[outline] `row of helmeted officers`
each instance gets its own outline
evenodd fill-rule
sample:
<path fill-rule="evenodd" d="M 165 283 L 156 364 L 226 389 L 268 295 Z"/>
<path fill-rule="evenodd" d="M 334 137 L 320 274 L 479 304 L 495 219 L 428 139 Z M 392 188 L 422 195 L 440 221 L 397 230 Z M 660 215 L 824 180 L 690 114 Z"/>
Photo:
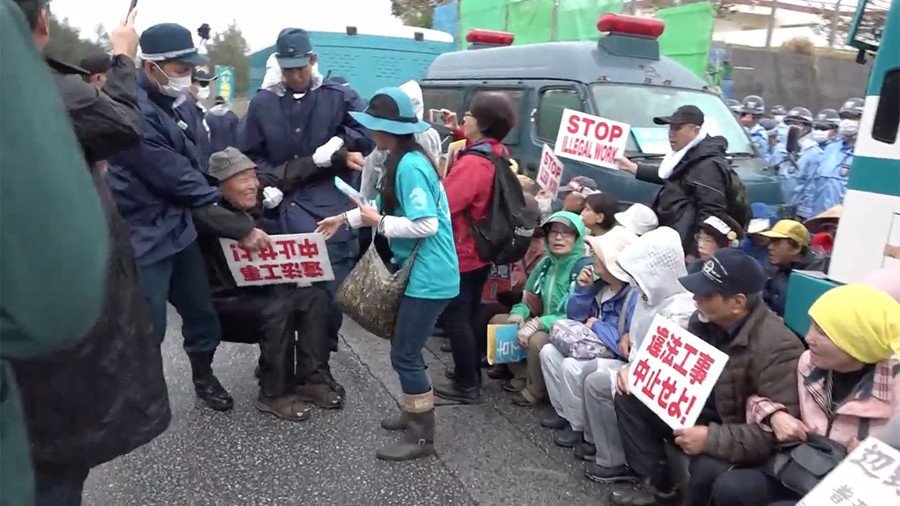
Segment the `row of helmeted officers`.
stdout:
<path fill-rule="evenodd" d="M 785 204 L 789 206 L 793 214 L 802 219 L 809 219 L 842 203 L 846 190 L 853 159 L 853 152 L 859 130 L 865 100 L 858 98 L 850 98 L 838 109 L 826 108 L 814 115 L 806 107 L 794 107 L 789 110 L 781 105 L 774 106 L 767 112 L 763 98 L 751 94 L 740 102 L 730 99 L 725 101 L 745 129 L 761 157 L 766 161 L 767 165 L 777 170 Z"/>

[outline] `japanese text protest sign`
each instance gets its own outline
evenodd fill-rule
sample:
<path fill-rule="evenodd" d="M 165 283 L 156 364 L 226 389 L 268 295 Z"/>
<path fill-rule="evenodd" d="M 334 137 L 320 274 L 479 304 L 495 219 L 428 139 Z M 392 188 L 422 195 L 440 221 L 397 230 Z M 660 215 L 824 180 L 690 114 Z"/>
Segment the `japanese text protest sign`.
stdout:
<path fill-rule="evenodd" d="M 797 506 L 817 506 L 829 504 L 852 506 L 878 506 L 890 504 L 900 504 L 900 452 L 875 438 L 871 437 L 862 442 L 810 492 L 799 502 Z"/>
<path fill-rule="evenodd" d="M 629 367 L 629 390 L 673 429 L 693 427 L 706 401 L 725 366 L 728 359 L 727 355 L 669 320 L 658 315 L 654 319 L 647 334 Z"/>
<path fill-rule="evenodd" d="M 488 324 L 488 331 L 487 358 L 490 365 L 523 361 L 526 357 L 526 350 L 520 347 L 516 340 L 516 335 L 518 331 L 518 325 L 512 324 Z"/>
<path fill-rule="evenodd" d="M 540 187 L 554 196 L 557 194 L 559 188 L 564 166 L 554 154 L 547 144 L 543 144 L 541 160 L 537 176 L 537 182 Z"/>
<path fill-rule="evenodd" d="M 321 281 L 331 281 L 334 277 L 324 239 L 321 234 L 308 234 L 276 235 L 270 236 L 271 246 L 264 250 L 252 252 L 240 246 L 238 242 L 230 239 L 219 239 L 232 275 L 238 286 L 256 286 L 291 283 L 305 285 Z"/>
<path fill-rule="evenodd" d="M 512 283 L 512 270 L 510 265 L 498 265 L 491 264 L 491 270 L 482 292 L 481 299 L 482 303 L 492 303 L 497 302 L 497 294 L 511 289 Z"/>
<path fill-rule="evenodd" d="M 554 151 L 558 156 L 617 170 L 615 158 L 619 155 L 624 153 L 631 127 L 627 124 L 569 109 L 564 109 Z"/>

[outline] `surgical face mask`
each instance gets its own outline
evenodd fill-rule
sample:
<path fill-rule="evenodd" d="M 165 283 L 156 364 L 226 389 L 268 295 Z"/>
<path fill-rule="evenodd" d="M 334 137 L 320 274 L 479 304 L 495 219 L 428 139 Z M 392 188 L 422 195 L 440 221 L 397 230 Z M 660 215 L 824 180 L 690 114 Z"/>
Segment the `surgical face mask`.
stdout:
<path fill-rule="evenodd" d="M 538 205 L 539 209 L 542 214 L 546 214 L 550 212 L 552 208 L 552 199 L 546 198 L 536 198 Z"/>
<path fill-rule="evenodd" d="M 154 62 L 154 64 L 168 79 L 168 83 L 164 85 L 159 84 L 159 81 L 156 81 L 159 86 L 161 93 L 175 99 L 185 93 L 192 84 L 191 77 L 190 75 L 182 77 L 172 77 L 165 73 L 159 65 Z"/>
<path fill-rule="evenodd" d="M 840 136 L 847 137 L 853 137 L 857 135 L 859 128 L 859 120 L 851 119 L 842 119 L 839 124 L 838 132 Z"/>
<path fill-rule="evenodd" d="M 207 85 L 207 87 L 203 87 L 199 88 L 198 92 L 198 96 L 200 100 L 205 100 L 209 98 L 210 94 L 210 89 Z"/>
<path fill-rule="evenodd" d="M 829 139 L 829 130 L 813 130 L 812 135 L 814 140 L 819 143 L 823 143 Z"/>

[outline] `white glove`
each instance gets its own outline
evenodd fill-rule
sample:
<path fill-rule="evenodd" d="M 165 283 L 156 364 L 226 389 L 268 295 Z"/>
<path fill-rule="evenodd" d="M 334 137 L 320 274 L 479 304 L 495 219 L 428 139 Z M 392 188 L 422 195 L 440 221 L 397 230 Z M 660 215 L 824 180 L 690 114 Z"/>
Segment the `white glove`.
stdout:
<path fill-rule="evenodd" d="M 313 155 L 313 160 L 316 166 L 321 167 L 331 167 L 331 159 L 334 154 L 344 146 L 344 140 L 336 136 L 333 137 L 327 142 L 316 150 Z"/>
<path fill-rule="evenodd" d="M 263 191 L 263 207 L 266 209 L 273 209 L 277 207 L 282 201 L 284 196 L 282 191 L 275 187 L 265 187 Z"/>

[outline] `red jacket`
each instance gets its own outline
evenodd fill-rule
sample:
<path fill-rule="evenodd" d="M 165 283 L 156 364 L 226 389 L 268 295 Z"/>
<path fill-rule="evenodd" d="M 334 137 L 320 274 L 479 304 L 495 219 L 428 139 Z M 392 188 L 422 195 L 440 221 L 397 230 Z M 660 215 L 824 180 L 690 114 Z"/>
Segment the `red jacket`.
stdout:
<path fill-rule="evenodd" d="M 493 193 L 494 167 L 490 160 L 482 156 L 462 152 L 460 157 L 453 165 L 443 180 L 443 184 L 449 203 L 455 244 L 459 261 L 460 272 L 466 273 L 483 267 L 491 263 L 480 258 L 470 228 L 470 218 L 475 221 L 481 221 L 486 217 Z M 494 154 L 508 157 L 508 151 L 502 143 L 494 139 L 485 138 L 474 144 L 489 143 Z"/>

